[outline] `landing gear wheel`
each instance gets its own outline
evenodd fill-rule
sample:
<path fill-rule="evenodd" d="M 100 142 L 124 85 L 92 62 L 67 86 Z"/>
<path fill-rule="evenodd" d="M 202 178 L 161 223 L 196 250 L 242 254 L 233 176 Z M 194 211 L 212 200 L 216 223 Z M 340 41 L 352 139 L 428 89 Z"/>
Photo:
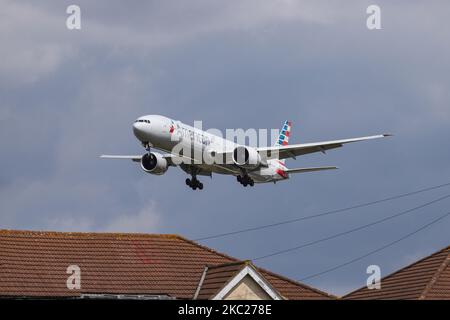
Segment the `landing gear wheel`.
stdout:
<path fill-rule="evenodd" d="M 195 177 L 191 179 L 188 178 L 185 180 L 186 184 L 187 185 L 194 190 L 198 189 L 201 190 L 203 189 L 203 184 L 198 180 Z"/>
<path fill-rule="evenodd" d="M 249 185 L 252 186 L 254 186 L 254 180 L 247 175 L 242 176 L 240 175 L 238 176 L 237 177 L 237 181 L 239 182 L 245 187 Z"/>

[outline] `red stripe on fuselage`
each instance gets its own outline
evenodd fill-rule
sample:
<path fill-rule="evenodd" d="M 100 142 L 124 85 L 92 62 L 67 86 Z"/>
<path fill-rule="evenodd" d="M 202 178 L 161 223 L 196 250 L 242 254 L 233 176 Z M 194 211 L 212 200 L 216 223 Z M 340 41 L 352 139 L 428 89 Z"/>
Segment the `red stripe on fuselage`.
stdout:
<path fill-rule="evenodd" d="M 283 170 L 281 169 L 277 169 L 276 172 L 277 174 L 284 178 L 288 178 L 288 177 L 287 173 Z"/>

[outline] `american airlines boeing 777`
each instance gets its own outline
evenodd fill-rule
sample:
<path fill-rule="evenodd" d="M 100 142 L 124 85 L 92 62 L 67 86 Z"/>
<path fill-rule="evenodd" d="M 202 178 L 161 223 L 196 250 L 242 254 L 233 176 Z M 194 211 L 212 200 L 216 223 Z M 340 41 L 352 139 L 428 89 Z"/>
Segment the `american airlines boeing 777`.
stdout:
<path fill-rule="evenodd" d="M 203 189 L 203 184 L 198 180 L 197 176 L 212 176 L 212 173 L 231 175 L 236 177 L 238 182 L 245 186 L 252 186 L 256 183 L 276 182 L 289 179 L 290 174 L 325 170 L 338 169 L 333 166 L 289 169 L 285 164 L 285 159 L 317 152 L 325 153 L 326 150 L 342 147 L 346 143 L 375 139 L 389 136 L 389 134 L 383 134 L 356 138 L 310 143 L 288 145 L 292 122 L 286 121 L 280 131 L 278 139 L 273 147 L 253 147 L 236 143 L 221 137 L 160 115 L 147 115 L 139 118 L 133 123 L 133 133 L 146 149 L 145 155 L 102 155 L 101 158 L 120 159 L 128 159 L 140 163 L 141 168 L 148 173 L 156 175 L 162 175 L 167 171 L 169 166 L 178 166 L 192 177 L 186 179 L 186 184 L 193 189 Z M 162 153 L 152 151 L 153 148 L 162 151 Z"/>

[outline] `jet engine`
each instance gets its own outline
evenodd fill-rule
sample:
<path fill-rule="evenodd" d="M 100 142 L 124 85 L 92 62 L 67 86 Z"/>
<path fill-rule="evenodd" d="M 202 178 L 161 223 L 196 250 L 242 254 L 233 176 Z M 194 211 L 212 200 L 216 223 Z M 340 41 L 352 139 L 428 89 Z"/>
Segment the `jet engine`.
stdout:
<path fill-rule="evenodd" d="M 167 170 L 168 169 L 168 165 L 167 161 L 161 154 L 157 153 L 147 153 L 142 156 L 141 161 L 141 167 L 145 172 L 150 173 L 156 175 L 160 175 L 164 174 Z"/>
<path fill-rule="evenodd" d="M 233 155 L 233 162 L 240 167 L 247 169 L 253 169 L 258 168 L 261 164 L 261 158 L 259 154 L 254 148 L 250 148 L 242 146 L 241 146 L 234 148 Z"/>

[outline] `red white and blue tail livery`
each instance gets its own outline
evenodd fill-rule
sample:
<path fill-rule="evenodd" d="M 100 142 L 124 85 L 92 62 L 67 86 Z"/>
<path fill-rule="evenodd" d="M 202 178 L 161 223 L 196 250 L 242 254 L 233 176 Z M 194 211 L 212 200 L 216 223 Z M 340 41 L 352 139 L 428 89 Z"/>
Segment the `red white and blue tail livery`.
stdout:
<path fill-rule="evenodd" d="M 279 138 L 275 145 L 276 146 L 283 146 L 288 145 L 289 138 L 291 130 L 291 122 L 286 120 L 280 132 Z"/>

